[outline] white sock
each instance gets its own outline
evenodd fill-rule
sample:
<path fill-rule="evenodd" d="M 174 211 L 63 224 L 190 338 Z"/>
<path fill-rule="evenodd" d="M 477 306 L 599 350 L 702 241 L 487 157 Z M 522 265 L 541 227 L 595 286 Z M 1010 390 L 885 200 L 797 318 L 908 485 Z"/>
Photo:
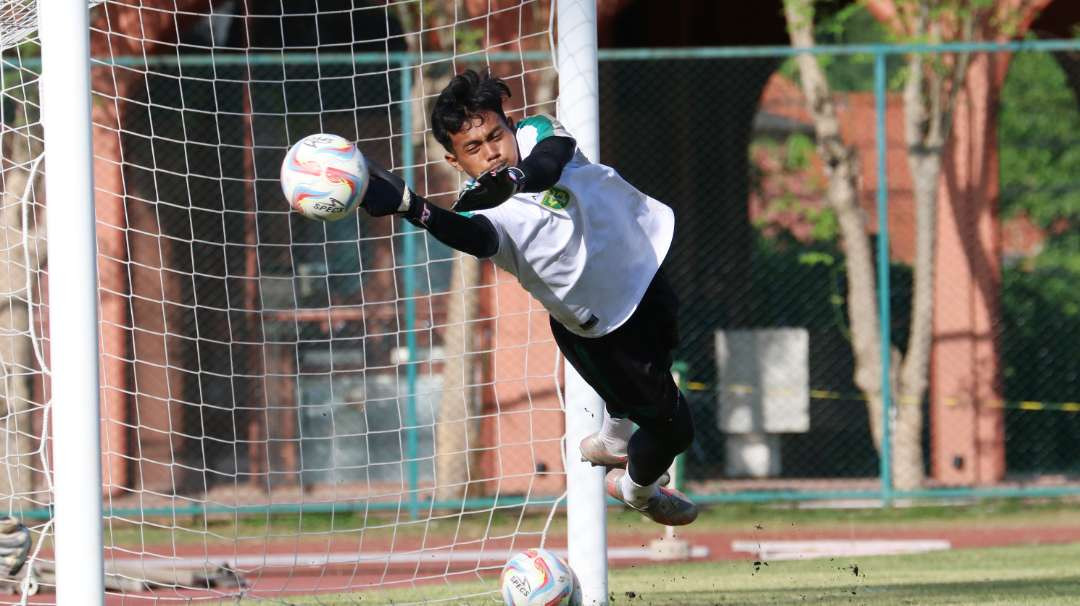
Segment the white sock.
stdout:
<path fill-rule="evenodd" d="M 598 436 L 609 452 L 617 456 L 623 456 L 627 455 L 627 450 L 628 442 L 635 429 L 634 423 L 628 419 L 613 418 L 605 414 L 602 426 Z"/>
<path fill-rule="evenodd" d="M 649 498 L 653 496 L 659 489 L 658 481 L 646 486 L 640 485 L 633 481 L 628 473 L 624 473 L 620 479 L 620 488 L 625 501 L 636 507 L 642 507 L 647 503 Z"/>

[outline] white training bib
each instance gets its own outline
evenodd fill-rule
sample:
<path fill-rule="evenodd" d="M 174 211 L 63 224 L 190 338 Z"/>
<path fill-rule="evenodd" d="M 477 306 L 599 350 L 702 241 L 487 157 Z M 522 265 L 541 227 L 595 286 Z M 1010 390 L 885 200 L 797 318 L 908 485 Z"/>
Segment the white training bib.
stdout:
<path fill-rule="evenodd" d="M 570 332 L 586 337 L 600 337 L 616 329 L 632 315 L 668 251 L 673 237 L 674 221 L 672 209 L 635 189 L 608 166 L 591 163 L 577 150 L 554 187 L 542 193 L 522 193 L 493 208 L 475 211 L 489 219 L 499 234 L 499 249 L 493 259 L 497 266 L 509 272 Z M 556 121 L 545 116 L 535 116 L 519 122 L 516 135 L 522 159 L 528 155 L 536 143 L 549 136 L 569 136 Z"/>

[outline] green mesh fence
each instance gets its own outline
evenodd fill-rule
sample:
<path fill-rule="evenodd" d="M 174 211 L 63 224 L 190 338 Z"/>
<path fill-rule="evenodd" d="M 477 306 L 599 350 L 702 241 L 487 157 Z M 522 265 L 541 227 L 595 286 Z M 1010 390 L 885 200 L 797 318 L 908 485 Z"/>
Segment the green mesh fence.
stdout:
<path fill-rule="evenodd" d="M 682 299 L 680 360 L 685 363 L 684 383 L 697 423 L 697 440 L 684 457 L 684 476 L 692 491 L 721 498 L 794 489 L 794 496 L 881 491 L 881 457 L 873 439 L 866 395 L 857 387 L 848 314 L 845 250 L 827 198 L 828 180 L 816 148 L 814 128 L 791 56 L 742 56 L 737 51 L 608 53 L 600 62 L 601 158 L 639 188 L 674 207 L 677 219 L 676 239 L 665 267 Z M 973 203 L 995 205 L 996 248 L 980 252 L 997 256 L 990 324 L 979 338 L 995 343 L 997 368 L 979 378 L 1000 385 L 961 393 L 927 392 L 922 399 L 922 487 L 1015 486 L 1031 478 L 1059 477 L 1077 471 L 1075 444 L 1080 431 L 1080 384 L 1074 350 L 1080 324 L 1075 282 L 1079 258 L 1074 178 L 1079 146 L 1075 66 L 1068 51 L 1000 52 L 994 60 L 1012 60 L 990 128 L 997 134 L 989 161 L 997 163 L 997 183 Z M 175 210 L 193 221 L 169 223 L 182 229 L 211 230 L 220 235 L 195 239 L 197 244 L 229 252 L 229 238 L 241 240 L 246 228 L 239 213 L 222 227 L 217 213 L 199 223 L 200 204 L 220 205 L 218 191 L 242 201 L 242 129 L 227 126 L 243 114 L 237 95 L 221 88 L 242 86 L 245 66 L 217 67 L 217 90 L 209 67 L 162 73 L 150 80 L 148 114 L 129 118 L 155 132 L 156 185 L 164 201 L 176 192 Z M 288 74 L 259 74 L 282 67 L 253 67 L 255 81 L 293 83 L 252 89 L 257 199 L 268 200 L 274 195 L 276 151 L 292 133 L 337 124 L 353 137 L 395 147 L 368 152 L 388 165 L 401 142 L 401 116 L 393 101 L 400 72 L 387 87 L 381 68 L 321 67 L 300 63 L 287 65 Z M 766 331 L 801 328 L 806 335 L 804 424 L 796 431 L 726 431 L 716 345 L 717 331 Z M 301 309 L 358 302 L 357 274 L 378 267 L 361 267 L 364 259 L 378 259 L 378 240 L 365 236 L 365 221 L 319 226 L 277 214 L 258 215 L 264 307 L 278 279 L 287 279 Z M 888 292 L 892 341 L 903 352 L 909 330 L 915 231 L 911 177 L 906 165 L 899 78 L 904 56 L 893 50 L 886 58 L 890 255 Z M 846 143 L 859 153 L 862 175 L 860 198 L 871 240 L 876 246 L 876 104 L 873 53 L 833 55 L 818 54 L 833 89 Z M 977 407 L 995 409 L 988 420 L 1005 460 L 1002 472 L 957 481 L 934 467 L 934 394 L 945 403 L 984 394 Z M 340 373 L 361 372 L 366 365 L 386 367 L 401 339 L 399 316 L 379 327 L 345 324 L 333 328 L 334 353 L 326 336 L 311 334 L 302 358 L 336 357 Z M 199 413 L 209 435 L 195 465 L 231 475 L 237 426 L 229 406 Z M 192 293 L 206 307 L 227 293 L 217 278 L 235 258 L 196 253 Z M 428 237 L 417 262 L 423 287 L 446 290 L 450 277 L 449 252 Z M 208 397 L 235 384 L 226 369 L 236 358 L 204 349 L 204 360 L 225 365 L 192 387 Z M 298 386 L 301 405 L 341 386 L 328 376 Z M 305 342 L 289 322 L 263 325 L 285 333 L 252 337 Z M 197 140 L 202 122 L 218 137 L 234 132 L 236 142 Z M 196 176 L 199 160 L 236 174 Z M 166 137 L 183 113 L 187 136 Z M 336 248 L 353 248 L 360 237 L 360 255 L 334 254 Z M 956 454 L 954 468 L 979 464 Z M 421 446 L 430 455 L 433 439 L 428 428 Z M 745 390 L 769 390 L 764 382 L 740 386 Z M 217 146 L 215 155 L 198 154 L 202 145 Z M 184 109 L 169 109 L 169 101 L 182 98 Z M 301 418 L 299 431 L 319 429 Z M 320 287 L 306 290 L 302 282 L 312 278 Z M 316 483 L 324 470 L 305 475 Z"/>
<path fill-rule="evenodd" d="M 897 420 L 897 407 L 918 407 L 916 484 L 893 491 L 897 459 L 882 461 L 894 441 L 874 442 L 868 396 L 855 383 L 845 246 L 828 198 L 828 182 L 790 48 L 602 51 L 600 64 L 601 158 L 637 187 L 675 208 L 677 237 L 664 266 L 681 298 L 681 376 L 697 425 L 697 440 L 683 458 L 686 487 L 705 501 L 795 498 L 1079 493 L 1080 393 L 1080 290 L 1080 196 L 1075 177 L 1080 173 L 1080 43 L 1066 42 L 938 48 L 873 46 L 815 49 L 832 87 L 843 139 L 859 156 L 858 198 L 872 252 L 879 242 L 878 204 L 888 206 L 888 281 L 878 281 L 873 308 L 888 301 L 887 332 L 901 357 L 910 331 L 916 232 L 912 176 L 906 157 L 901 73 L 907 52 L 945 60 L 963 51 L 1010 65 L 979 136 L 981 179 L 943 186 L 950 194 L 938 227 L 951 244 L 939 246 L 938 274 L 965 277 L 938 284 L 928 390 L 915 401 L 893 400 L 884 417 Z M 414 104 L 400 102 L 418 72 L 398 66 L 410 58 L 390 52 L 376 64 L 339 65 L 334 58 L 212 63 L 211 59 L 156 67 L 126 105 L 121 133 L 132 226 L 154 205 L 156 238 L 172 243 L 170 256 L 145 263 L 179 279 L 165 297 L 171 360 L 192 371 L 179 371 L 173 400 L 189 403 L 170 413 L 178 426 L 154 443 L 180 453 L 178 489 L 196 491 L 258 475 L 267 486 L 326 483 L 330 476 L 320 441 L 330 441 L 320 407 L 328 397 L 377 401 L 355 420 L 337 419 L 365 441 L 329 445 L 337 462 L 369 480 L 429 482 L 433 468 L 405 469 L 401 460 L 432 458 L 437 412 L 425 397 L 440 390 L 437 380 L 410 388 L 422 395 L 408 407 L 394 385 L 404 381 L 406 331 L 404 282 L 411 279 L 425 308 L 411 348 L 436 351 L 452 273 L 452 253 L 432 239 L 364 219 L 320 226 L 276 209 L 278 161 L 285 145 L 318 127 L 369 143 L 364 152 L 386 165 L 429 173 L 441 160 L 440 150 L 405 145 Z M 733 360 L 757 359 L 758 381 L 721 376 L 717 334 L 749 338 L 730 351 Z M 384 305 L 390 311 L 329 323 L 296 321 L 303 310 Z M 139 328 L 162 321 L 157 307 L 144 314 L 135 291 L 131 315 L 137 354 Z M 474 384 L 478 416 L 500 415 L 483 377 Z M 301 446 L 290 461 L 276 459 L 275 440 Z M 256 405 L 269 394 L 292 394 L 268 413 Z M 375 367 L 388 385 L 353 385 Z M 790 357 L 745 348 L 764 338 Z M 747 403 L 748 424 L 732 418 L 731 401 Z M 476 450 L 495 449 L 496 434 L 480 432 Z M 536 463 L 537 474 L 562 470 L 555 459 Z M 532 110 L 551 111 L 550 99 L 532 96 Z M 384 302 L 361 297 L 361 288 L 387 294 Z M 144 433 L 133 425 L 129 439 L 138 445 Z M 889 190 L 877 191 L 883 167 Z"/>
<path fill-rule="evenodd" d="M 814 127 L 792 58 L 783 56 L 742 56 L 735 50 L 648 59 L 648 51 L 601 61 L 602 158 L 641 189 L 673 205 L 677 218 L 676 242 L 665 265 L 682 298 L 680 359 L 686 363 L 686 385 L 697 423 L 698 439 L 685 456 L 685 475 L 696 490 L 725 500 L 741 490 L 847 491 L 877 486 L 859 479 L 880 481 L 881 457 L 872 437 L 866 395 L 856 386 L 847 300 L 847 269 L 836 218 L 827 201 L 828 179 L 816 147 Z M 952 190 L 938 205 L 983 206 L 993 234 L 989 247 L 939 251 L 939 274 L 975 275 L 970 284 L 938 283 L 938 302 L 955 297 L 988 316 L 972 324 L 969 310 L 936 304 L 933 339 L 944 343 L 954 338 L 946 326 L 975 326 L 969 362 L 947 347 L 935 348 L 928 372 L 939 379 L 921 399 L 920 488 L 993 486 L 1006 491 L 1033 482 L 1063 482 L 1076 470 L 1075 441 L 1080 414 L 1077 356 L 1071 348 L 1078 334 L 1078 298 L 1074 287 L 1079 249 L 1074 184 L 1078 112 L 1077 63 L 1069 51 L 992 52 L 988 61 L 1012 61 L 986 129 L 997 141 L 985 150 L 985 166 L 996 180 L 975 191 Z M 905 354 L 911 321 L 916 230 L 912 176 L 907 163 L 900 73 L 905 57 L 894 49 L 878 48 L 883 54 L 887 139 L 878 141 L 874 54 L 817 54 L 833 90 L 844 141 L 858 154 L 861 166 L 859 198 L 874 251 L 877 244 L 877 154 L 884 148 L 887 160 L 890 265 L 887 291 L 894 356 Z M 793 327 L 807 331 L 805 425 L 798 431 L 725 432 L 724 383 L 717 371 L 716 331 L 768 331 Z M 971 244 L 973 215 L 957 210 L 957 225 L 939 224 L 940 235 Z M 934 418 L 967 407 L 972 429 L 959 437 L 979 444 L 952 444 L 953 418 Z M 968 368 L 974 385 L 946 385 L 941 376 L 952 368 Z M 957 54 L 926 53 L 927 58 L 952 60 Z M 769 390 L 766 381 L 740 388 Z"/>

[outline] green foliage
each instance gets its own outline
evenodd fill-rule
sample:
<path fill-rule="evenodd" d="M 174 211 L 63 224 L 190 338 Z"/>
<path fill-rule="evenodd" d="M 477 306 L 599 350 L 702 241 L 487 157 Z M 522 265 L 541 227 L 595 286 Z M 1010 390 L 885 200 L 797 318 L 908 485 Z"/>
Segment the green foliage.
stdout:
<path fill-rule="evenodd" d="M 39 65 L 40 45 L 37 40 L 31 39 L 0 53 L 0 61 L 4 62 L 0 77 L 0 121 L 11 128 L 18 128 L 40 121 L 37 84 L 40 69 Z M 32 70 L 27 64 L 33 65 Z"/>
<path fill-rule="evenodd" d="M 756 161 L 751 164 L 751 183 L 759 197 L 767 201 L 767 214 L 782 212 L 797 216 L 801 222 L 811 227 L 811 239 L 815 242 L 832 242 L 839 236 L 839 224 L 834 211 L 822 202 L 825 186 L 816 173 L 811 172 L 813 158 L 816 152 L 816 142 L 810 137 L 799 132 L 788 136 L 781 142 L 766 138 L 755 140 L 751 148 L 751 157 L 764 156 L 781 169 L 772 173 Z M 756 221 L 756 228 L 765 229 L 772 225 L 772 220 L 767 216 Z M 781 188 L 779 192 L 767 192 L 764 185 L 768 181 Z M 801 186 L 799 192 L 793 191 L 786 186 L 790 182 L 796 182 Z M 816 204 L 808 204 L 802 201 L 808 197 L 818 200 Z"/>
<path fill-rule="evenodd" d="M 1075 229 L 1075 221 L 1072 221 L 1070 229 L 1059 231 L 1053 230 L 1045 244 L 1044 250 L 1032 261 L 1031 265 L 1035 270 L 1052 271 L 1057 271 L 1067 276 L 1060 294 L 1064 298 L 1068 298 L 1074 309 L 1080 299 L 1080 289 L 1076 288 L 1080 281 L 1080 234 Z"/>
<path fill-rule="evenodd" d="M 796 133 L 786 138 L 785 147 L 784 168 L 788 171 L 799 171 L 807 169 L 810 165 L 811 160 L 816 149 L 816 145 L 813 139 L 801 133 Z"/>
<path fill-rule="evenodd" d="M 839 220 L 835 212 L 831 208 L 810 209 L 807 213 L 807 217 L 812 226 L 811 234 L 814 241 L 834 241 L 838 239 L 840 234 Z"/>
<path fill-rule="evenodd" d="M 755 323 L 764 326 L 803 326 L 813 329 L 834 330 L 838 328 L 844 330 L 841 313 L 839 324 L 835 308 L 830 301 L 838 287 L 838 271 L 842 271 L 842 254 L 833 242 L 803 243 L 794 238 L 789 232 L 782 231 L 771 237 L 759 233 L 754 259 L 754 274 L 762 278 L 754 282 L 753 288 L 760 290 L 758 300 L 766 302 L 755 311 Z M 799 296 L 791 296 L 796 291 Z"/>
<path fill-rule="evenodd" d="M 1003 271 L 1001 348 L 1006 399 L 1012 400 L 1075 401 L 1080 393 L 1080 371 L 1076 364 L 1076 343 L 1080 342 L 1080 209 L 1080 197 L 1076 179 L 1080 172 L 1080 115 L 1075 98 L 1053 56 L 1043 53 L 1023 53 L 1015 55 L 1003 90 L 999 123 L 1001 206 L 1004 217 L 1026 215 L 1045 232 L 1040 254 L 1006 266 Z M 1009 469 L 1075 471 L 1075 435 L 1080 429 L 1079 415 L 1042 414 L 1013 415 L 1006 428 L 1019 441 L 1034 439 L 1045 448 L 1009 453 Z"/>
<path fill-rule="evenodd" d="M 1080 395 L 1080 368 L 1076 363 L 1076 345 L 1080 340 L 1080 296 L 1077 289 L 1080 273 L 1060 266 L 1026 268 L 1017 264 L 1003 271 L 1001 352 L 1006 400 L 1056 402 L 1076 401 Z M 1036 447 L 1007 449 L 1007 465 L 1012 472 L 1078 472 L 1080 468 L 1076 455 L 1076 435 L 1080 434 L 1080 415 L 1069 412 L 1034 411 L 1009 411 L 1006 420 L 1007 439 L 1010 443 L 1032 445 Z M 1072 259 L 1080 258 L 1075 247 Z"/>
<path fill-rule="evenodd" d="M 777 305 L 766 304 L 757 309 L 756 324 L 764 326 L 804 326 L 832 333 L 828 338 L 840 337 L 849 341 L 846 300 L 847 284 L 844 252 L 840 249 L 838 236 L 802 243 L 789 232 L 782 230 L 770 236 L 759 233 L 754 262 L 754 273 L 761 278 L 753 284 L 759 291 L 756 301 L 776 301 Z M 906 345 L 910 324 L 910 301 L 912 289 L 912 273 L 910 265 L 890 263 L 890 286 L 892 342 L 902 348 Z M 820 364 L 832 368 L 838 368 L 847 362 L 822 359 Z M 832 385 L 840 385 L 839 377 L 830 379 Z M 836 217 L 830 210 L 826 215 Z M 798 294 L 792 297 L 793 287 Z"/>
<path fill-rule="evenodd" d="M 0 52 L 0 60 L 4 64 L 1 76 L 4 96 L 22 101 L 26 100 L 28 91 L 21 84 L 27 81 L 36 79 L 39 66 L 32 70 L 27 68 L 23 63 L 28 61 L 36 66 L 40 57 L 40 44 L 35 40 L 30 40 Z"/>
<path fill-rule="evenodd" d="M 466 21 L 462 23 L 455 23 L 458 13 L 465 13 L 465 8 L 456 1 L 452 2 L 421 2 L 420 7 L 426 27 L 431 27 L 432 23 L 440 25 L 447 24 L 453 24 L 447 29 L 452 30 L 454 50 L 459 54 L 477 51 L 482 49 L 485 32 L 481 22 L 471 21 Z M 406 31 L 414 31 L 412 24 L 414 17 L 410 14 L 403 20 L 403 24 L 407 27 Z M 444 28 L 439 35 L 446 50 L 449 50 L 451 40 L 446 39 Z M 402 9 L 402 13 L 409 12 Z"/>
<path fill-rule="evenodd" d="M 1069 88 L 1062 71 L 1051 55 L 1044 53 L 1021 53 L 1014 55 L 1002 94 L 998 127 L 1001 174 L 1001 208 L 1007 217 L 1025 213 L 1041 228 L 1063 227 L 1075 228 L 1080 219 L 1080 113 L 1077 109 L 1077 99 Z"/>
<path fill-rule="evenodd" d="M 1004 217 L 1027 216 L 1045 232 L 1042 250 L 1036 256 L 1007 265 L 1003 271 L 1001 350 L 1006 400 L 1075 401 L 1080 393 L 1080 369 L 1076 364 L 1076 345 L 1080 340 L 1080 194 L 1076 185 L 1080 169 L 1080 117 L 1075 96 L 1052 55 L 1045 53 L 1021 53 L 1014 55 L 1002 93 L 998 127 L 1000 154 L 1001 209 Z M 1038 471 L 1074 472 L 1078 470 L 1075 454 L 1075 436 L 1080 430 L 1080 414 L 1017 411 L 1005 418 L 1009 441 L 1041 444 L 1038 449 L 1011 449 L 1007 452 L 1009 469 L 1019 472 Z"/>
<path fill-rule="evenodd" d="M 1002 293 L 1002 306 L 1003 318 L 1002 345 L 1005 364 L 1006 391 L 1015 399 L 1046 400 L 1058 401 L 1075 399 L 1080 393 L 1080 369 L 1076 365 L 1076 345 L 1080 340 L 1080 297 L 1077 293 L 1077 274 L 1057 268 L 1042 269 L 1030 271 L 1014 266 L 1003 270 Z"/>
<path fill-rule="evenodd" d="M 818 251 L 808 251 L 799 254 L 798 259 L 799 264 L 809 266 L 822 265 L 829 266 L 833 266 L 837 259 L 830 253 Z"/>
<path fill-rule="evenodd" d="M 868 44 L 895 42 L 894 37 L 882 24 L 867 11 L 863 3 L 823 2 L 818 5 L 814 34 L 816 43 L 821 45 Z M 870 54 L 850 55 L 817 55 L 818 62 L 827 76 L 831 89 L 836 92 L 869 91 L 873 89 L 874 56 Z M 798 69 L 793 59 L 787 59 L 778 70 L 792 81 L 798 81 Z M 903 63 L 903 58 L 897 55 L 891 55 L 886 58 L 888 74 L 897 74 Z M 898 89 L 900 83 L 890 83 L 891 88 Z"/>
<path fill-rule="evenodd" d="M 461 54 L 482 50 L 485 33 L 483 29 L 478 27 L 455 27 L 456 51 Z"/>

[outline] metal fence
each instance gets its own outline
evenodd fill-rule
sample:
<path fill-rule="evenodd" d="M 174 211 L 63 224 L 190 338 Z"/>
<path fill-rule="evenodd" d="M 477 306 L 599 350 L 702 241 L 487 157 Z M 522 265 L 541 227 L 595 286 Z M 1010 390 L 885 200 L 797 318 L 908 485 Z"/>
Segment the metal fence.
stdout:
<path fill-rule="evenodd" d="M 899 86 L 905 54 L 947 57 L 963 52 L 1011 65 L 996 97 L 986 102 L 985 128 L 954 133 L 939 216 L 938 275 L 929 389 L 918 402 L 896 402 L 887 389 L 881 407 L 886 437 L 876 446 L 867 395 L 856 386 L 845 260 L 809 113 L 788 48 L 603 50 L 600 55 L 601 157 L 631 183 L 676 209 L 676 239 L 665 266 L 682 300 L 677 370 L 693 408 L 698 438 L 682 460 L 685 485 L 700 501 L 1079 494 L 1080 364 L 1075 344 L 1080 341 L 1080 207 L 1075 180 L 1080 144 L 1080 40 L 996 45 L 819 47 L 812 51 L 826 67 L 846 142 L 860 157 L 859 197 L 875 256 L 880 334 L 895 346 L 883 364 L 906 353 L 916 232 Z M 133 273 L 130 312 L 136 419 L 126 425 L 132 485 L 174 481 L 161 494 L 195 492 L 256 477 L 265 488 L 365 479 L 418 486 L 430 481 L 435 448 L 438 351 L 455 261 L 449 251 L 424 234 L 362 218 L 322 227 L 261 205 L 277 196 L 276 169 L 290 135 L 337 123 L 368 145 L 365 152 L 419 180 L 440 158 L 410 136 L 412 68 L 381 75 L 388 57 L 406 66 L 412 57 L 390 53 L 373 65 L 340 65 L 341 78 L 326 64 L 357 57 L 253 61 L 159 66 L 127 109 L 122 126 Z M 896 489 L 891 425 L 901 405 L 920 409 L 918 486 Z M 477 419 L 501 415 L 488 376 L 471 385 Z M 260 89 L 244 83 L 265 68 L 301 84 Z M 139 216 L 151 216 L 156 244 L 140 250 Z M 558 459 L 531 462 L 537 474 L 560 474 Z M 970 166 L 956 165 L 957 148 L 980 153 Z M 562 433 L 556 415 L 543 414 L 546 435 Z M 551 347 L 547 334 L 530 337 Z"/>
<path fill-rule="evenodd" d="M 927 372 L 943 382 L 942 373 L 967 373 L 946 388 L 932 383 L 921 401 L 920 487 L 895 491 L 892 436 L 875 447 L 866 395 L 855 385 L 844 258 L 835 216 L 825 199 L 828 186 L 790 49 L 724 49 L 609 51 L 601 53 L 601 160 L 617 168 L 631 183 L 675 208 L 678 233 L 666 266 L 682 299 L 681 375 L 694 411 L 699 436 L 683 461 L 686 486 L 705 500 L 1056 493 L 1080 491 L 1066 480 L 1076 471 L 1080 389 L 1074 345 L 1080 333 L 1074 282 L 1078 252 L 1071 149 L 1077 149 L 1077 98 L 1066 70 L 1079 43 L 953 46 L 945 48 L 877 46 L 815 49 L 832 84 L 846 142 L 859 154 L 862 171 L 860 198 L 878 262 L 887 249 L 889 265 L 877 264 L 877 309 L 886 312 L 880 328 L 902 355 L 909 327 L 916 229 L 898 78 L 907 52 L 946 57 L 969 51 L 1012 64 L 989 128 L 998 139 L 980 167 L 999 182 L 974 193 L 946 185 L 940 205 L 991 207 L 994 236 L 957 255 L 940 242 L 976 238 L 964 223 L 988 219 L 978 211 L 957 210 L 957 225 L 939 223 L 938 272 L 955 276 L 936 300 L 964 303 L 935 309 L 935 341 L 956 340 L 949 327 L 968 332 L 960 349 L 936 348 Z M 379 258 L 380 239 L 363 221 L 322 228 L 271 214 L 259 219 L 262 310 L 347 305 L 358 297 L 356 276 L 364 273 L 367 289 L 380 268 L 332 265 Z M 394 353 L 411 333 L 416 307 L 384 318 L 384 328 L 333 328 L 334 352 L 321 335 L 299 335 L 296 353 L 300 418 L 293 438 L 302 438 L 303 480 L 317 481 L 332 466 L 360 455 L 341 452 L 332 435 L 319 433 L 319 408 L 355 374 L 391 366 Z M 356 137 L 390 144 L 378 157 L 407 153 L 405 129 L 415 108 L 395 96 L 410 89 L 411 70 L 393 71 L 391 87 L 374 73 L 371 86 L 356 88 L 354 68 L 343 67 L 351 76 L 339 92 L 325 80 L 307 96 L 253 91 L 255 146 L 257 175 L 274 174 L 275 147 L 296 123 L 277 123 L 284 108 L 326 123 L 357 124 Z M 450 287 L 450 253 L 429 237 L 396 235 L 391 287 L 408 302 L 411 279 L 416 297 Z M 415 402 L 393 405 L 382 430 L 392 446 L 386 472 L 402 474 L 394 462 L 432 455 L 435 419 L 419 419 Z M 202 425 L 229 465 L 238 464 L 228 438 L 245 432 L 223 408 Z M 718 363 L 718 333 L 727 336 L 730 377 Z M 262 203 L 276 194 L 274 179 L 256 178 Z M 158 153 L 159 172 L 174 158 L 190 164 L 190 154 Z M 425 168 L 434 161 L 418 157 L 399 157 L 398 166 Z M 884 419 L 895 421 L 898 404 L 885 389 Z M 359 257 L 332 251 L 365 237 Z M 303 81 L 316 67 L 293 63 L 291 79 Z M 224 367 L 238 363 L 223 353 L 218 383 L 234 385 Z M 970 423 L 955 437 L 934 438 L 952 423 Z M 411 470 L 414 483 L 431 477 L 430 465 Z M 438 348 L 439 333 L 431 330 L 419 347 Z M 345 466 L 366 477 L 373 472 L 365 461 Z M 343 342 L 364 350 L 351 366 Z M 172 87 L 179 81 L 163 73 L 154 86 Z M 761 357 L 741 372 L 731 362 Z M 214 469 L 220 462 L 204 459 L 193 466 Z M 356 89 L 387 98 L 357 99 Z M 437 317 L 438 302 L 419 305 Z M 334 430 L 367 435 L 368 427 Z M 389 383 L 405 383 L 400 367 Z M 356 113 L 356 104 L 379 109 Z M 311 362 L 320 355 L 336 364 Z M 411 455 L 399 445 L 412 440 Z M 169 95 L 152 87 L 156 99 Z"/>
<path fill-rule="evenodd" d="M 1010 65 L 998 96 L 983 103 L 987 116 L 977 116 L 978 99 L 964 98 L 966 120 L 985 120 L 973 130 L 954 130 L 939 191 L 937 255 L 929 388 L 917 403 L 885 397 L 883 418 L 895 424 L 902 407 L 920 408 L 918 485 L 897 487 L 895 432 L 876 448 L 865 394 L 855 384 L 845 258 L 834 211 L 827 202 L 828 178 L 816 149 L 814 124 L 801 91 L 792 49 L 728 49 L 613 51 L 601 55 L 602 157 L 640 188 L 673 205 L 678 219 L 675 244 L 666 264 L 683 299 L 681 357 L 697 424 L 698 438 L 684 460 L 688 486 L 704 500 L 1075 494 L 1080 385 L 1074 344 L 1080 321 L 1075 283 L 1078 247 L 1073 161 L 1080 110 L 1075 41 L 992 45 L 830 47 L 814 49 L 831 85 L 844 140 L 860 158 L 859 198 L 877 264 L 877 308 L 883 318 L 878 335 L 890 335 L 894 362 L 905 354 L 910 327 L 917 226 L 904 131 L 903 68 L 909 52 L 935 61 L 967 54 L 986 65 Z M 718 332 L 724 335 L 726 354 L 749 368 L 718 359 Z M 805 346 L 777 329 L 805 330 Z M 804 353 L 793 366 L 792 347 Z M 971 153 L 967 166 L 957 153 Z"/>

